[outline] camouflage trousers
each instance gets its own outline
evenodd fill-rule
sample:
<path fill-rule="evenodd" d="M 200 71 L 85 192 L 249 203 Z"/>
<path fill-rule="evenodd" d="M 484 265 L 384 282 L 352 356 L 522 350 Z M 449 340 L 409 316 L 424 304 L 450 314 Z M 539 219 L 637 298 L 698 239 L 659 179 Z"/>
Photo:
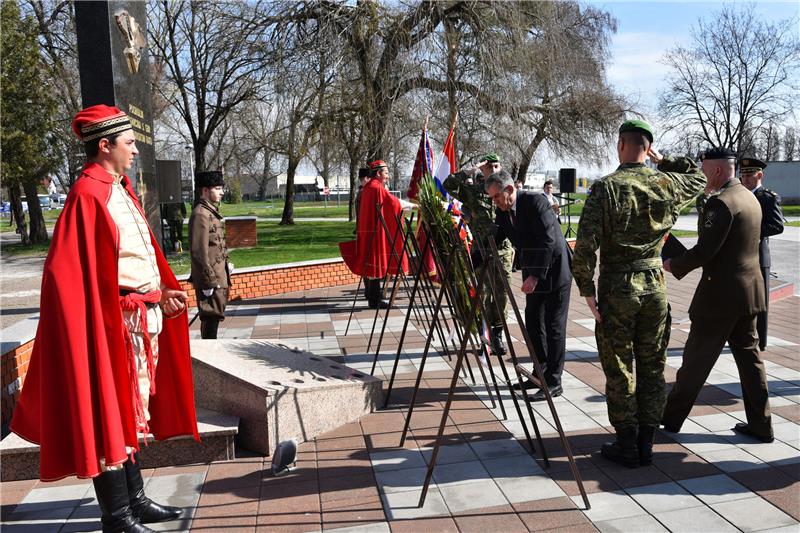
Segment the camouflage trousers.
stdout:
<path fill-rule="evenodd" d="M 508 301 L 502 281 L 503 276 L 507 280 L 510 286 L 513 254 L 513 249 L 509 246 L 499 248 L 499 259 L 503 269 L 492 269 L 493 276 L 490 284 L 489 278 L 484 280 L 483 307 L 486 312 L 486 318 L 487 324 L 491 327 L 498 327 L 502 325 L 502 318 L 507 314 Z M 476 278 L 479 279 L 492 262 L 486 261 L 481 261 L 479 265 L 475 268 Z M 493 291 L 497 298 L 497 304 L 496 306 Z M 497 311 L 499 306 L 500 312 Z"/>
<path fill-rule="evenodd" d="M 606 392 L 609 421 L 616 428 L 642 425 L 659 426 L 666 398 L 664 371 L 667 347 L 669 342 L 671 321 L 670 310 L 666 294 L 662 291 L 657 293 L 643 295 L 617 294 L 601 296 L 598 305 L 603 321 L 594 326 L 600 361 L 606 377 Z"/>

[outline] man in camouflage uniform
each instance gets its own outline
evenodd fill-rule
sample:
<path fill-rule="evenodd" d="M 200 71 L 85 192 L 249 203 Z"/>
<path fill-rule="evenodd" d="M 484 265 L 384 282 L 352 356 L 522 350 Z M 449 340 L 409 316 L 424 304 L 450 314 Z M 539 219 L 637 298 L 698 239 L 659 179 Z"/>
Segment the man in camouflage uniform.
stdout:
<path fill-rule="evenodd" d="M 491 198 L 486 193 L 484 187 L 485 178 L 501 169 L 498 157 L 493 153 L 487 153 L 478 165 L 479 172 L 471 179 L 468 173 L 461 172 L 449 176 L 443 184 L 448 193 L 463 203 L 463 212 L 474 238 L 472 250 L 472 260 L 478 277 L 482 275 L 489 262 L 483 262 L 482 253 L 489 253 L 488 239 L 493 238 L 497 230 L 495 223 L 495 215 Z M 513 255 L 513 249 L 509 240 L 505 238 L 498 247 L 499 258 L 503 268 L 502 272 L 495 271 L 494 284 L 497 301 L 495 306 L 491 290 L 485 290 L 483 304 L 487 315 L 486 319 L 491 329 L 491 347 L 493 352 L 499 355 L 507 354 L 503 340 L 502 319 L 507 311 L 507 298 L 502 288 L 501 276 L 505 276 L 510 284 Z M 502 315 L 496 310 L 499 306 Z"/>
<path fill-rule="evenodd" d="M 671 322 L 660 255 L 664 237 L 676 221 L 682 207 L 694 199 L 705 186 L 706 181 L 698 166 L 689 158 L 663 158 L 652 146 L 652 128 L 642 120 L 628 120 L 621 125 L 617 147 L 620 165 L 616 171 L 598 181 L 590 188 L 580 221 L 572 266 L 573 278 L 596 320 L 595 332 L 600 360 L 606 377 L 606 391 L 609 419 L 616 431 L 616 442 L 602 445 L 602 456 L 630 467 L 651 464 L 654 433 L 660 422 L 665 399 L 664 369 Z M 593 278 L 598 247 L 600 251 L 600 269 L 597 300 Z M 644 163 L 648 157 L 658 165 L 658 170 L 647 167 Z M 635 381 L 633 369 L 634 359 L 636 363 Z"/>

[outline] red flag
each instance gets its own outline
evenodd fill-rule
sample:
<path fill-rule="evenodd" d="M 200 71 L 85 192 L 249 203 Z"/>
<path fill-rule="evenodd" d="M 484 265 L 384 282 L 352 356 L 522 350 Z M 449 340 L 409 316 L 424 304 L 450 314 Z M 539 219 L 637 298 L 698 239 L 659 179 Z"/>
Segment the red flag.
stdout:
<path fill-rule="evenodd" d="M 419 182 L 426 174 L 430 175 L 432 171 L 432 150 L 427 133 L 427 121 L 423 128 L 420 141 L 417 155 L 415 161 L 409 185 L 407 192 L 407 196 L 410 201 L 416 201 L 419 189 Z"/>

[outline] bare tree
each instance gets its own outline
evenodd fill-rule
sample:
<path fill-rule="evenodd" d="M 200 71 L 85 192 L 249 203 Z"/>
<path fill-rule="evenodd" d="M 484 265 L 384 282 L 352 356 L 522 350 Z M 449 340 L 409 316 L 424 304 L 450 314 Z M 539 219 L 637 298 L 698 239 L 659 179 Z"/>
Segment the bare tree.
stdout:
<path fill-rule="evenodd" d="M 195 166 L 199 171 L 206 168 L 209 145 L 232 111 L 243 102 L 256 98 L 268 73 L 266 66 L 267 48 L 262 24 L 254 20 L 252 6 L 243 2 L 229 2 L 221 3 L 168 0 L 155 3 L 149 28 L 155 72 L 163 72 L 161 85 L 157 87 L 163 98 L 177 110 L 183 121 L 194 149 Z"/>
<path fill-rule="evenodd" d="M 800 146 L 798 146 L 796 134 L 796 129 L 792 127 L 787 127 L 784 134 L 783 143 L 783 156 L 785 161 L 794 161 L 798 159 L 800 155 Z"/>
<path fill-rule="evenodd" d="M 700 138 L 710 145 L 729 147 L 743 154 L 752 151 L 754 137 L 748 131 L 758 131 L 767 124 L 790 112 L 798 97 L 798 68 L 800 64 L 800 40 L 797 36 L 796 21 L 786 20 L 772 24 L 758 16 L 753 5 L 742 7 L 730 5 L 706 19 L 700 19 L 691 34 L 692 42 L 688 47 L 678 46 L 665 55 L 662 62 L 670 69 L 669 86 L 660 99 L 663 116 L 672 130 Z"/>

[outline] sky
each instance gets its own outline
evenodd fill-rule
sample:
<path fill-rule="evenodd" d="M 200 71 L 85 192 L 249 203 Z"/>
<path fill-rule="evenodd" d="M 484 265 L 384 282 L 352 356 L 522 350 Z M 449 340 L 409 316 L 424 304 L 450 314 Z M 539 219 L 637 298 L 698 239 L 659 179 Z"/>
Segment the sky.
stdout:
<path fill-rule="evenodd" d="M 700 18 L 708 18 L 721 10 L 726 3 L 718 1 L 699 2 L 695 1 L 662 1 L 632 0 L 624 1 L 588 0 L 588 4 L 604 9 L 617 19 L 617 33 L 612 37 L 611 51 L 612 55 L 607 74 L 609 81 L 616 90 L 638 102 L 638 110 L 657 127 L 658 92 L 665 88 L 666 68 L 659 62 L 666 52 L 678 45 L 689 45 L 691 41 L 691 29 L 696 26 Z M 796 0 L 754 2 L 756 13 L 769 22 L 792 19 L 799 25 L 800 1 Z M 748 2 L 739 1 L 727 3 L 745 6 Z"/>

